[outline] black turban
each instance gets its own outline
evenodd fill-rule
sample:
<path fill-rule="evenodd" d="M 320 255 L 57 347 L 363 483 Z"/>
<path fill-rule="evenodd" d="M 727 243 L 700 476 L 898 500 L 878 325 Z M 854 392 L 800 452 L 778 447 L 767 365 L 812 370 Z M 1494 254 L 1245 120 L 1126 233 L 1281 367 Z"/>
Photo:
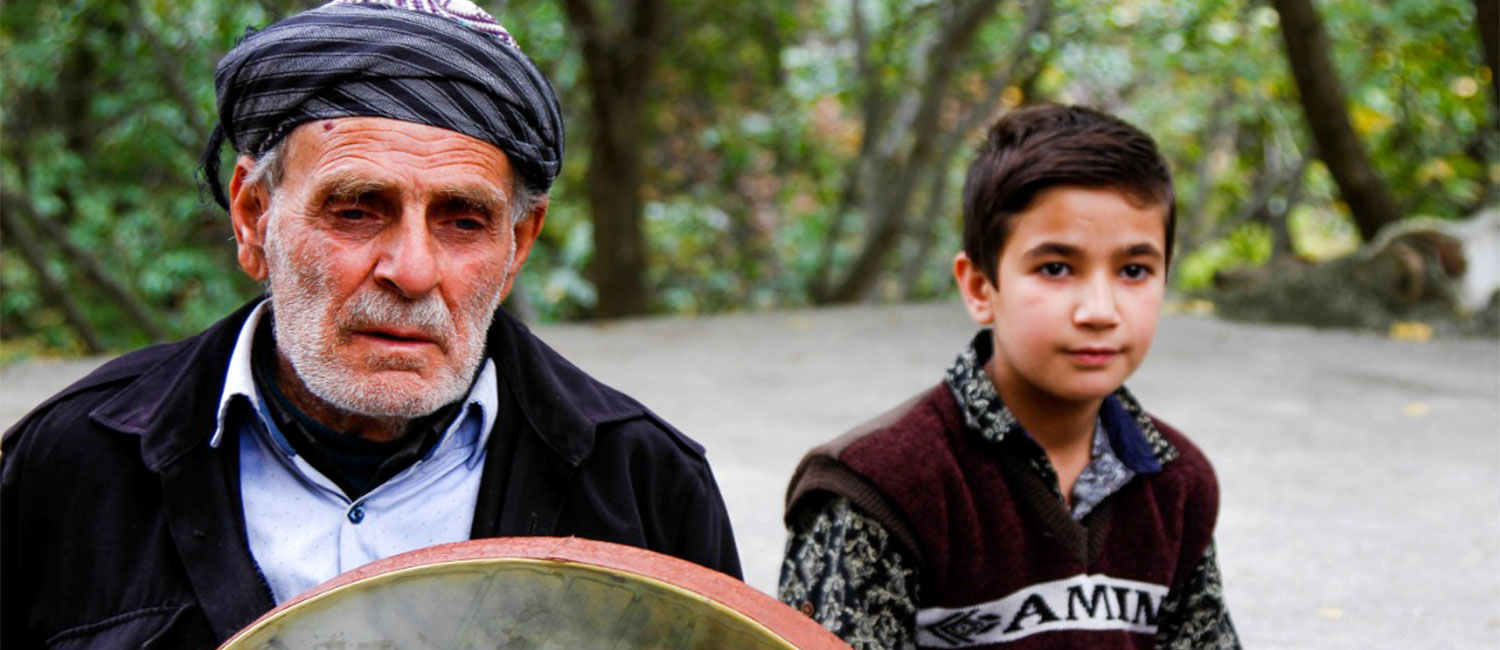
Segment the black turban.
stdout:
<path fill-rule="evenodd" d="M 220 122 L 204 155 L 205 177 L 217 200 L 228 207 L 218 180 L 218 151 L 222 137 L 237 151 L 261 157 L 299 124 L 315 120 L 356 116 L 389 118 L 444 128 L 494 144 L 508 155 L 511 164 L 534 191 L 546 192 L 561 168 L 564 132 L 557 95 L 537 67 L 496 23 L 469 26 L 454 18 L 380 4 L 331 4 L 299 14 L 248 35 L 218 63 L 215 76 Z"/>

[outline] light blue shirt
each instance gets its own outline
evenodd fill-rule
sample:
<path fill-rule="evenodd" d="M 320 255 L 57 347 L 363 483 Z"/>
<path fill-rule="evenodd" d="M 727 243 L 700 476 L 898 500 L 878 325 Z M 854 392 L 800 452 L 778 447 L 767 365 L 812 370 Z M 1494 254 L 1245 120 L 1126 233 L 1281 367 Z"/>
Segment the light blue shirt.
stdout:
<path fill-rule="evenodd" d="M 434 447 L 420 460 L 352 502 L 337 485 L 299 456 L 279 431 L 253 378 L 251 363 L 255 331 L 269 310 L 268 300 L 257 306 L 241 329 L 232 354 L 218 411 L 218 424 L 209 444 L 219 446 L 229 426 L 238 430 L 241 496 L 250 551 L 278 604 L 341 573 L 373 561 L 415 549 L 469 538 L 488 440 L 496 418 L 498 377 L 493 361 L 486 358 L 460 412 Z M 255 417 L 230 417 L 232 403 L 244 401 Z"/>

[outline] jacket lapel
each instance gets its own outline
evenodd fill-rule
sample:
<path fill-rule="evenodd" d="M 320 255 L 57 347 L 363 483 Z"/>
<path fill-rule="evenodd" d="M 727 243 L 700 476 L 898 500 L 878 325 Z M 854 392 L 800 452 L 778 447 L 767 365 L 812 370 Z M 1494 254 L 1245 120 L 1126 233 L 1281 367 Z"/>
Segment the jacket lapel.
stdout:
<path fill-rule="evenodd" d="M 223 641 L 273 607 L 274 603 L 246 545 L 242 509 L 237 489 L 238 471 L 224 471 L 226 465 L 236 465 L 237 444 L 226 444 L 227 449 L 215 450 L 203 445 L 163 468 L 160 473 L 171 535 L 177 547 L 198 600 L 216 635 Z"/>
<path fill-rule="evenodd" d="M 506 482 L 505 501 L 501 508 L 496 535 L 501 536 L 554 536 L 558 534 L 557 526 L 576 468 L 543 446 L 536 435 L 525 435 L 518 439 L 514 462 L 510 463 L 511 471 Z"/>
<path fill-rule="evenodd" d="M 554 536 L 564 500 L 577 466 L 563 458 L 542 442 L 542 437 L 523 416 L 520 406 L 511 393 L 502 389 L 499 410 L 486 458 L 472 530 L 470 538 L 526 536 Z"/>
<path fill-rule="evenodd" d="M 526 326 L 500 309 L 488 333 L 487 354 L 495 361 L 500 374 L 499 411 L 490 440 L 471 537 L 501 536 L 555 536 L 567 494 L 580 464 L 593 450 L 597 428 L 602 423 L 643 416 L 646 410 L 633 400 L 593 379 L 534 336 Z"/>
<path fill-rule="evenodd" d="M 90 413 L 93 421 L 122 433 L 140 436 L 142 459 L 148 469 L 160 476 L 166 523 L 197 598 L 216 635 L 223 641 L 275 605 L 254 563 L 245 540 L 242 506 L 239 499 L 236 437 L 229 436 L 217 450 L 207 444 L 217 422 L 217 407 L 230 357 L 238 332 L 257 299 L 198 335 L 172 345 L 178 348 L 156 366 L 145 372 L 115 397 Z"/>

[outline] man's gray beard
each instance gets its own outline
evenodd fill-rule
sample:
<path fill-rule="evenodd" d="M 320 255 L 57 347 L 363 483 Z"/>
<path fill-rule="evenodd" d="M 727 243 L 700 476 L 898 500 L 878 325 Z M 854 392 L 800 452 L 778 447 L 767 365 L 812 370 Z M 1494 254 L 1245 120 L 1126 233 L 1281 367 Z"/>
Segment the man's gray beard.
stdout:
<path fill-rule="evenodd" d="M 514 236 L 502 275 L 492 291 L 478 290 L 468 304 L 459 305 L 464 311 L 482 310 L 472 321 L 479 328 L 460 338 L 452 315 L 435 290 L 416 301 L 407 300 L 381 288 L 362 288 L 344 306 L 343 313 L 333 314 L 330 303 L 331 282 L 316 270 L 322 261 L 306 250 L 294 257 L 280 245 L 277 223 L 286 215 L 269 215 L 265 244 L 276 344 L 308 391 L 321 400 L 341 410 L 366 416 L 410 419 L 427 415 L 467 394 L 482 358 L 489 327 L 501 298 L 499 289 L 503 287 L 516 251 Z M 461 360 L 459 369 L 443 364 L 427 387 L 419 392 L 395 390 L 379 378 L 340 364 L 333 353 L 343 332 L 372 326 L 415 328 L 437 339 L 450 358 Z M 415 371 L 420 367 L 409 359 L 373 356 L 353 361 L 368 370 Z"/>

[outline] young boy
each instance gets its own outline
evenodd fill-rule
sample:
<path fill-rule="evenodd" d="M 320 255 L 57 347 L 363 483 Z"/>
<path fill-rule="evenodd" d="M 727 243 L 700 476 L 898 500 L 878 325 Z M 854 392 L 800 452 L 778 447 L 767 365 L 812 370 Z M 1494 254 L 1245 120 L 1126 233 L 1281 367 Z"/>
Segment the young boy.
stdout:
<path fill-rule="evenodd" d="M 1217 514 L 1217 483 L 1207 459 L 1183 435 L 1145 412 L 1122 384 L 1146 357 L 1158 323 L 1174 231 L 1174 195 L 1168 167 L 1150 137 L 1115 117 L 1082 107 L 1045 105 L 1012 112 L 993 126 L 969 170 L 964 192 L 964 249 L 954 261 L 954 273 L 968 312 L 983 328 L 957 358 L 942 384 L 807 455 L 790 483 L 786 519 L 791 535 L 781 574 L 780 596 L 858 648 L 1239 648 L 1224 602 L 1211 534 Z"/>

